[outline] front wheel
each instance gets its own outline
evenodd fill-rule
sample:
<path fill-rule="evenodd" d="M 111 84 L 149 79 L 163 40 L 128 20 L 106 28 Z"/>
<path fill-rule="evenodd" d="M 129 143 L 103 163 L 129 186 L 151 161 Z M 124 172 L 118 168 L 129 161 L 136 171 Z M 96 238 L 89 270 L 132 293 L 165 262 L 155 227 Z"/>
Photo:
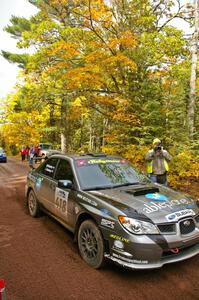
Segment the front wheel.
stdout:
<path fill-rule="evenodd" d="M 28 208 L 29 214 L 33 217 L 38 217 L 40 213 L 40 210 L 39 205 L 34 192 L 32 191 L 34 190 L 31 190 L 28 195 Z"/>
<path fill-rule="evenodd" d="M 87 264 L 96 269 L 100 268 L 103 265 L 104 261 L 104 243 L 102 235 L 99 229 L 95 223 L 91 220 L 85 220 L 80 226 L 78 233 L 78 246 L 80 254 L 83 259 Z"/>

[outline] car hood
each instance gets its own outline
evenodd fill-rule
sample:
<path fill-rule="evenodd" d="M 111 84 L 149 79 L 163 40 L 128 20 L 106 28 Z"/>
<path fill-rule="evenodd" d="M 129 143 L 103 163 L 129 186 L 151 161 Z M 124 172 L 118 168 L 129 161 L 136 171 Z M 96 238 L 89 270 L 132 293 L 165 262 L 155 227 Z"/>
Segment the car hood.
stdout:
<path fill-rule="evenodd" d="M 190 197 L 181 193 L 160 185 L 147 185 L 140 185 L 116 188 L 112 189 L 106 189 L 98 191 L 91 191 L 88 193 L 94 195 L 118 209 L 125 215 L 131 217 L 137 217 L 144 220 L 150 219 L 155 223 L 176 222 L 179 218 L 187 216 L 197 215 L 199 213 L 198 202 L 195 201 Z"/>

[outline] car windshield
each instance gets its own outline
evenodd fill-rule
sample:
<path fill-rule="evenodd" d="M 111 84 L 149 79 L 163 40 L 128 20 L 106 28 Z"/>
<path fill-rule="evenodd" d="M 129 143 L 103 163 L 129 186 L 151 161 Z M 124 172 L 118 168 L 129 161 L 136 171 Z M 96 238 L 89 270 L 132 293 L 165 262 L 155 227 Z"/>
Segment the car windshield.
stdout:
<path fill-rule="evenodd" d="M 76 162 L 76 166 L 77 174 L 82 190 L 93 190 L 107 188 L 112 188 L 142 183 L 150 182 L 148 178 L 144 175 L 135 170 L 126 160 L 122 159 L 93 159 L 89 160 L 79 159 Z"/>
<path fill-rule="evenodd" d="M 50 144 L 40 144 L 40 148 L 43 150 L 45 150 L 52 149 L 52 145 Z"/>
<path fill-rule="evenodd" d="M 3 149 L 0 149 L 0 154 L 1 154 L 5 153 Z"/>

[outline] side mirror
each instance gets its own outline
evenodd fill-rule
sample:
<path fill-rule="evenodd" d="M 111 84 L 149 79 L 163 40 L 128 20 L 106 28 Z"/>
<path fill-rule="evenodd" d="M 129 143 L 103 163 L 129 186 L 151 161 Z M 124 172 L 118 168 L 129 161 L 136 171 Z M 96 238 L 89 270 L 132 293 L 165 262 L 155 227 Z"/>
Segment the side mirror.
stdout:
<path fill-rule="evenodd" d="M 58 180 L 58 187 L 63 188 L 65 188 L 72 189 L 73 185 L 72 181 L 68 180 Z"/>

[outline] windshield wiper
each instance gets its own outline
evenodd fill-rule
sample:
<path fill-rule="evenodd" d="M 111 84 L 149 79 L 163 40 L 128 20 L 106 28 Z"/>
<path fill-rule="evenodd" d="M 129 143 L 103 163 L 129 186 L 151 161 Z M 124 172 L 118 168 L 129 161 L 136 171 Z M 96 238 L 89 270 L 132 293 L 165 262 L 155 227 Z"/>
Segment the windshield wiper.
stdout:
<path fill-rule="evenodd" d="M 114 186 L 116 187 L 120 187 L 124 186 L 137 185 L 142 183 L 138 182 L 134 182 L 132 183 L 125 183 Z"/>

